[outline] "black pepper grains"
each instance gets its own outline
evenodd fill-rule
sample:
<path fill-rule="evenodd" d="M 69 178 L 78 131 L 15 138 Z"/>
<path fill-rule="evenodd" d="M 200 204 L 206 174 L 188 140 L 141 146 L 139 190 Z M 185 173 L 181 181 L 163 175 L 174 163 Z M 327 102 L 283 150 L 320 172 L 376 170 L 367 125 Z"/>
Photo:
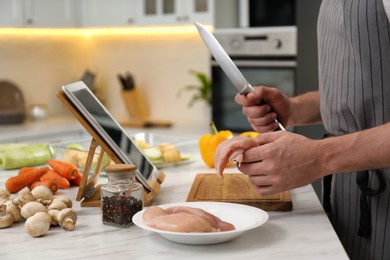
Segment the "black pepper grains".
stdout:
<path fill-rule="evenodd" d="M 137 199 L 131 196 L 127 197 L 123 195 L 116 196 L 110 196 L 112 197 L 107 196 L 103 197 L 102 204 L 102 215 L 103 223 L 108 225 L 112 225 L 116 226 L 125 227 L 133 224 L 132 218 L 138 211 L 142 210 L 143 206 L 142 200 Z"/>
<path fill-rule="evenodd" d="M 132 219 L 135 214 L 143 209 L 143 194 L 144 190 L 142 185 L 134 181 L 136 173 L 135 171 L 136 167 L 130 164 L 117 164 L 113 165 L 106 166 L 106 172 L 109 180 L 108 184 L 101 187 L 101 202 L 102 218 L 103 224 L 120 227 L 128 227 L 133 224 Z"/>

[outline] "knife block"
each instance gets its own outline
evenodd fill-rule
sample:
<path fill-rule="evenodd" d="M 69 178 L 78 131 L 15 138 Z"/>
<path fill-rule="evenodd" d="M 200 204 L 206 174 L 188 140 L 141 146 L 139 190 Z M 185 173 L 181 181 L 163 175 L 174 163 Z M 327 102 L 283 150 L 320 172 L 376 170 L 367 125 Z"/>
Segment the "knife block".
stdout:
<path fill-rule="evenodd" d="M 130 118 L 129 120 L 123 121 L 122 120 L 121 124 L 126 127 L 142 127 L 140 128 L 149 127 L 169 127 L 173 124 L 169 121 L 165 120 L 160 120 L 150 119 L 150 115 L 147 102 L 141 92 L 138 88 L 134 88 L 130 90 L 122 90 L 122 97 L 128 114 Z"/>
<path fill-rule="evenodd" d="M 132 118 L 141 119 L 145 120 L 149 118 L 150 114 L 149 115 L 148 105 L 145 98 L 137 87 L 134 88 L 130 90 L 122 90 L 122 95 L 123 99 L 128 115 Z"/>

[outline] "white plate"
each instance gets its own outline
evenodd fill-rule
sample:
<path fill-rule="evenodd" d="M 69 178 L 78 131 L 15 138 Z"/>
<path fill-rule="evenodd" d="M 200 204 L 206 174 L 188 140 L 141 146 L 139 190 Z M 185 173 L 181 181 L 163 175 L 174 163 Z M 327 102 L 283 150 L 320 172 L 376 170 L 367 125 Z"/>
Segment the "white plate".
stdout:
<path fill-rule="evenodd" d="M 269 218 L 268 213 L 255 207 L 232 203 L 212 202 L 184 202 L 182 203 L 174 203 L 161 205 L 157 205 L 162 208 L 166 208 L 174 206 L 185 206 L 197 208 L 200 208 L 220 218 L 221 220 L 226 221 L 234 225 L 236 229 L 231 231 L 215 232 L 192 232 L 188 233 L 184 232 L 175 232 L 156 229 L 149 226 L 144 223 L 142 217 L 146 209 L 143 210 L 135 214 L 132 219 L 134 224 L 143 229 L 154 232 L 169 240 L 177 243 L 197 245 L 214 244 L 226 242 L 231 240 L 239 236 L 246 231 L 258 227 L 266 222 Z"/>

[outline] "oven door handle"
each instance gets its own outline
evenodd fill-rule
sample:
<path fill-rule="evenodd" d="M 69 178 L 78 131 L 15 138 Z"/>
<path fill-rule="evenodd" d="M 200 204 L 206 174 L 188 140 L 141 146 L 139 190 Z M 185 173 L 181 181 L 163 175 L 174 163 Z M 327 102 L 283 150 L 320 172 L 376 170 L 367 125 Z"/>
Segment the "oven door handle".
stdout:
<path fill-rule="evenodd" d="M 281 68 L 296 68 L 297 66 L 297 62 L 295 61 L 289 61 L 283 60 L 285 61 L 277 60 L 244 60 L 246 61 L 240 60 L 233 60 L 234 63 L 239 67 L 262 67 Z M 219 66 L 217 62 L 213 60 L 212 59 L 211 65 L 214 66 Z"/>

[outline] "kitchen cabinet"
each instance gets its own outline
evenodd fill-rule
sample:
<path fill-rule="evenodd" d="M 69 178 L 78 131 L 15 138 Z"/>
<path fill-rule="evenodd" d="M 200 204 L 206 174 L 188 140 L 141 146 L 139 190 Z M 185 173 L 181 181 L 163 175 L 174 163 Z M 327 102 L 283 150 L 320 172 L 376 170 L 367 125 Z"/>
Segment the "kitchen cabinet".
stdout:
<path fill-rule="evenodd" d="M 73 27 L 77 25 L 76 18 L 77 8 L 75 0 L 24 0 L 24 25 L 27 27 Z"/>
<path fill-rule="evenodd" d="M 129 26 L 134 25 L 138 22 L 136 18 L 136 11 L 137 4 L 142 4 L 142 1 L 130 0 L 115 0 L 111 1 L 103 0 L 83 0 L 81 3 L 81 22 L 82 26 L 87 27 L 99 27 L 101 26 L 106 27 L 115 26 Z"/>
<path fill-rule="evenodd" d="M 139 25 L 173 25 L 193 23 L 195 21 L 209 24 L 213 24 L 214 0 L 143 0 L 145 1 L 139 1 L 138 9 L 139 19 Z"/>
<path fill-rule="evenodd" d="M 22 4 L 21 0 L 0 0 L 0 26 L 3 27 L 18 27 L 22 26 L 23 21 L 22 8 Z"/>
<path fill-rule="evenodd" d="M 26 0 L 0 0 L 0 27 L 99 27 L 122 26 L 167 25 L 172 25 L 191 24 L 195 21 L 207 24 L 214 24 L 214 9 L 217 1 L 219 6 L 223 7 L 221 0 L 114 0 L 110 1 L 104 0 Z M 227 3 L 238 0 L 225 0 L 223 4 Z"/>
<path fill-rule="evenodd" d="M 77 9 L 76 0 L 0 0 L 0 27 L 73 27 L 77 26 Z"/>

